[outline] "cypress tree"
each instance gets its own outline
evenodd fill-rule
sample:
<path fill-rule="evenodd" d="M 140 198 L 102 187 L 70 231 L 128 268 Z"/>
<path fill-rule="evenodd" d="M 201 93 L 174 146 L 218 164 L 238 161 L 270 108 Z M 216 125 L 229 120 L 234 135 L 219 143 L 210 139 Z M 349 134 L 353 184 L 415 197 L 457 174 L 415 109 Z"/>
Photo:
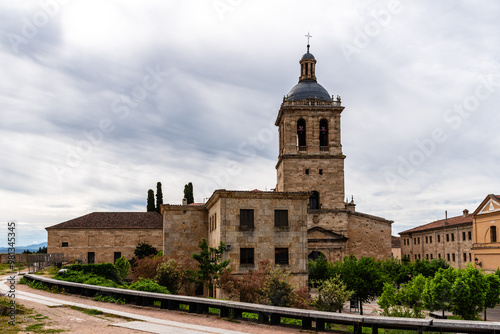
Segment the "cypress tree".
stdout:
<path fill-rule="evenodd" d="M 147 212 L 152 212 L 156 211 L 154 197 L 154 191 L 151 189 L 148 190 L 147 205 Z"/>
<path fill-rule="evenodd" d="M 157 182 L 157 186 L 156 201 L 156 210 L 159 214 L 160 212 L 160 208 L 163 203 L 162 185 L 161 182 Z"/>
<path fill-rule="evenodd" d="M 187 201 L 187 205 L 188 204 L 194 203 L 193 188 L 193 186 L 191 182 L 189 182 L 189 183 L 185 185 L 184 192 L 184 197 Z"/>

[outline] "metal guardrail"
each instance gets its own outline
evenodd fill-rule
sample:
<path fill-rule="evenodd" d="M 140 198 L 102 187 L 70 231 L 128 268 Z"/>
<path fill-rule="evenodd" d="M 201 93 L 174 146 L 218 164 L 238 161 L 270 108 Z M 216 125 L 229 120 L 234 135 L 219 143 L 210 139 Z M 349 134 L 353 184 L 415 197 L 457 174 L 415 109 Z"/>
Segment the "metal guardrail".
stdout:
<path fill-rule="evenodd" d="M 135 303 L 136 305 L 147 306 L 153 305 L 155 301 L 159 301 L 161 309 L 179 310 L 181 305 L 188 305 L 188 313 L 208 313 L 210 308 L 220 309 L 220 317 L 232 317 L 243 320 L 242 313 L 246 312 L 258 314 L 258 322 L 273 325 L 280 325 L 283 318 L 301 319 L 302 329 L 309 330 L 324 331 L 327 324 L 353 325 L 353 333 L 361 334 L 363 327 L 371 328 L 373 333 L 378 333 L 378 329 L 398 329 L 415 331 L 419 333 L 430 332 L 475 333 L 483 333 L 500 334 L 500 322 L 490 322 L 455 320 L 401 318 L 376 316 L 366 316 L 289 308 L 205 298 L 155 293 L 90 285 L 63 281 L 28 274 L 23 277 L 29 280 L 42 282 L 50 287 L 54 286 L 63 287 L 67 292 L 86 296 L 107 295 L 125 299 L 127 303 Z"/>
<path fill-rule="evenodd" d="M 42 253 L 40 254 L 26 254 L 26 262 L 28 273 L 32 273 L 40 271 L 50 266 L 54 266 L 61 267 L 65 259 L 65 253 L 54 253 L 46 254 Z M 18 254 L 19 259 L 18 264 L 21 269 L 21 255 L 25 254 Z"/>

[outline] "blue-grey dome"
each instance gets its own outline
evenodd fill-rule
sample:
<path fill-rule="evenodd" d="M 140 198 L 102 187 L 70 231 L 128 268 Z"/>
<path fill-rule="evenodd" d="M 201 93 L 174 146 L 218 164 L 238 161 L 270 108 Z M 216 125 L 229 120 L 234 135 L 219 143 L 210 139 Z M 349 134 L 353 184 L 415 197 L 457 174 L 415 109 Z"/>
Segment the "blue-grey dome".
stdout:
<path fill-rule="evenodd" d="M 313 99 L 316 98 L 320 100 L 330 101 L 331 97 L 325 88 L 315 81 L 313 80 L 302 80 L 298 84 L 294 86 L 288 94 L 287 100 L 291 102 L 292 98 L 296 101 L 299 100 L 311 98 Z"/>
<path fill-rule="evenodd" d="M 304 54 L 301 59 L 309 59 L 307 58 L 311 59 L 315 59 L 315 57 L 310 53 L 308 52 Z"/>

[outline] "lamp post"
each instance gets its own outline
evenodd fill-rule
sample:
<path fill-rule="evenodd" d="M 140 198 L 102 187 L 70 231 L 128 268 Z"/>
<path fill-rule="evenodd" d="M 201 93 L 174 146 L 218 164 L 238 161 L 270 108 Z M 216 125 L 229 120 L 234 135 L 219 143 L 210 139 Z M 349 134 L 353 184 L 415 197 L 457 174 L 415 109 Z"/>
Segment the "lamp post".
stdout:
<path fill-rule="evenodd" d="M 477 257 L 475 257 L 474 262 L 476 265 L 482 268 L 482 263 L 480 262 L 479 261 Z"/>

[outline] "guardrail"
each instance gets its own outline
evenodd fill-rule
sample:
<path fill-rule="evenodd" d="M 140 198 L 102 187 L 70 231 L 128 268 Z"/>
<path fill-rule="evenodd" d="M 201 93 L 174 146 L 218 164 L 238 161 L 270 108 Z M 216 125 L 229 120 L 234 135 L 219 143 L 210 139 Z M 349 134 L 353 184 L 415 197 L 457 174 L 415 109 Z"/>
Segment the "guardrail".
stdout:
<path fill-rule="evenodd" d="M 150 306 L 159 300 L 161 309 L 176 310 L 184 309 L 181 305 L 187 306 L 189 313 L 208 313 L 210 308 L 220 309 L 220 317 L 232 317 L 243 320 L 242 313 L 247 312 L 257 314 L 259 323 L 265 323 L 271 325 L 280 325 L 283 318 L 301 319 L 302 329 L 307 330 L 325 331 L 325 324 L 353 325 L 353 333 L 362 333 L 363 327 L 371 328 L 373 333 L 378 333 L 378 329 L 396 329 L 417 331 L 418 333 L 429 332 L 478 333 L 500 334 L 500 322 L 490 322 L 434 319 L 420 319 L 357 315 L 298 309 L 240 302 L 185 296 L 164 294 L 98 286 L 62 281 L 35 275 L 28 274 L 23 276 L 29 280 L 42 282 L 50 287 L 55 286 L 64 288 L 67 292 L 86 296 L 105 295 L 124 299 L 129 303 L 144 306 Z"/>

